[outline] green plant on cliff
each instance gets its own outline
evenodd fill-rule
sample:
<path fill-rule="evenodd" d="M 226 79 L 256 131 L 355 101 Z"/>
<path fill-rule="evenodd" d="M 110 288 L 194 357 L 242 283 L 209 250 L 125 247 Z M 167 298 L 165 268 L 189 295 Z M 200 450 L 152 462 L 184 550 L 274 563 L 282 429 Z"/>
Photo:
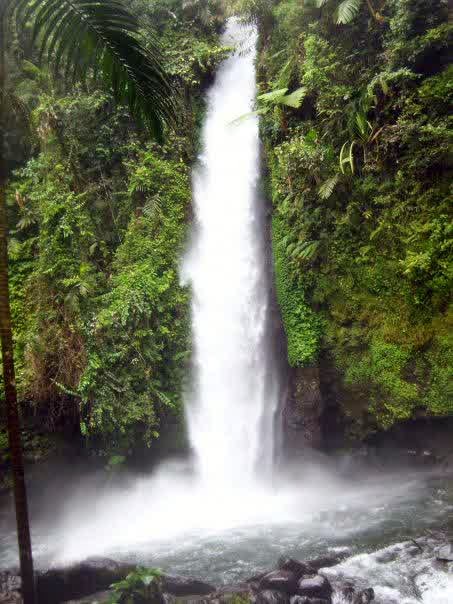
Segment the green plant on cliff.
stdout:
<path fill-rule="evenodd" d="M 288 248 L 291 254 L 291 246 L 285 249 L 285 240 L 282 235 L 283 223 L 279 215 L 274 215 L 272 222 L 272 240 L 277 299 L 280 307 L 287 340 L 288 359 L 291 366 L 306 366 L 315 363 L 319 351 L 321 328 L 321 320 L 305 301 L 305 295 L 301 280 L 295 282 L 295 277 L 289 269 Z M 305 246 L 302 253 L 308 254 L 312 248 Z"/>
<path fill-rule="evenodd" d="M 179 93 L 178 126 L 163 145 L 151 143 L 145 130 L 131 116 L 128 108 L 116 103 L 110 91 L 102 88 L 96 73 L 88 72 L 83 86 L 73 85 L 60 69 L 58 76 L 35 66 L 38 58 L 27 29 L 17 32 L 17 39 L 8 56 L 11 86 L 29 111 L 29 138 L 15 124 L 8 138 L 10 169 L 13 173 L 8 192 L 8 209 L 11 228 L 10 252 L 11 260 L 12 311 L 16 332 L 17 383 L 25 417 L 37 414 L 48 430 L 81 430 L 90 447 L 108 454 L 112 448 L 122 454 L 154 441 L 159 434 L 180 424 L 181 391 L 188 350 L 188 292 L 178 284 L 178 261 L 185 238 L 191 195 L 188 170 L 196 155 L 198 130 L 203 110 L 202 93 L 215 68 L 229 51 L 218 43 L 222 14 L 218 3 L 210 0 L 198 8 L 175 0 L 169 2 L 134 0 L 130 9 L 140 16 L 140 27 L 158 36 L 164 52 L 165 67 L 172 85 Z"/>
<path fill-rule="evenodd" d="M 138 567 L 136 570 L 128 574 L 125 579 L 115 583 L 111 586 L 113 593 L 109 599 L 109 604 L 145 604 L 149 602 L 160 601 L 161 597 L 160 588 L 160 579 L 162 575 L 161 570 Z"/>
<path fill-rule="evenodd" d="M 261 127 L 269 168 L 269 181 L 273 202 L 273 242 L 277 291 L 288 341 L 289 360 L 293 366 L 321 362 L 335 365 L 343 381 L 343 412 L 368 431 L 419 415 L 453 415 L 449 374 L 452 368 L 451 315 L 452 255 L 451 168 L 452 131 L 448 108 L 452 98 L 450 59 L 453 37 L 446 1 L 440 0 L 428 4 L 419 0 L 389 0 L 377 8 L 383 19 L 371 18 L 365 2 L 354 4 L 353 19 L 336 27 L 331 19 L 341 2 L 324 2 L 321 11 L 313 3 L 284 0 L 272 8 L 272 26 L 261 39 L 259 74 L 262 91 L 282 88 L 306 90 L 300 108 L 280 106 L 262 116 Z"/>

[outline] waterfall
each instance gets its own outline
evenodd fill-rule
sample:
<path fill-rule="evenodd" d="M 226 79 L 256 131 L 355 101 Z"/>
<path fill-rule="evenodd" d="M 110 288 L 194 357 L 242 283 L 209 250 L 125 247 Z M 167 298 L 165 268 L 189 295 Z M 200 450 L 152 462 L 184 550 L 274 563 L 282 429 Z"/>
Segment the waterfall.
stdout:
<path fill-rule="evenodd" d="M 235 46 L 236 50 L 220 67 L 207 99 L 207 115 L 202 135 L 203 150 L 193 177 L 195 220 L 192 245 L 183 267 L 184 278 L 191 282 L 193 294 L 194 379 L 193 390 L 187 405 L 187 418 L 189 434 L 201 480 L 212 488 L 218 483 L 245 484 L 258 476 L 268 474 L 272 464 L 273 450 L 273 424 L 277 395 L 276 382 L 268 342 L 268 311 L 269 285 L 266 267 L 265 226 L 263 219 L 263 201 L 259 193 L 260 162 L 258 120 L 253 116 L 240 120 L 236 118 L 253 111 L 256 93 L 255 66 L 257 33 L 254 27 L 242 25 L 236 19 L 229 19 L 222 44 Z"/>
<path fill-rule="evenodd" d="M 88 486 L 73 497 L 62 522 L 61 550 L 57 559 L 64 563 L 90 555 L 102 555 L 108 552 L 148 552 L 167 541 L 173 544 L 184 535 L 190 540 L 195 536 L 220 534 L 239 526 L 255 526 L 274 518 L 293 518 L 292 497 L 280 496 L 270 478 L 274 456 L 274 423 L 279 391 L 278 374 L 270 327 L 270 263 L 265 204 L 259 190 L 260 174 L 260 145 L 257 118 L 236 119 L 253 110 L 256 93 L 255 72 L 256 30 L 231 18 L 223 36 L 223 43 L 238 49 L 222 63 L 207 97 L 207 113 L 202 134 L 202 151 L 193 175 L 194 218 L 191 238 L 181 266 L 181 278 L 192 288 L 193 384 L 185 402 L 188 431 L 195 462 L 184 460 L 165 461 L 150 475 L 133 481 L 125 488 L 106 488 L 103 492 L 89 495 Z"/>

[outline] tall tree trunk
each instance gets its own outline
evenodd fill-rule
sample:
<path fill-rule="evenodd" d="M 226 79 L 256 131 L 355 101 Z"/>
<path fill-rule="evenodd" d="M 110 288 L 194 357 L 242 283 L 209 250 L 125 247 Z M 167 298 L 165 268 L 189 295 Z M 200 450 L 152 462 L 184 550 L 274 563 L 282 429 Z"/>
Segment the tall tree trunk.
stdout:
<path fill-rule="evenodd" d="M 9 302 L 7 235 L 6 180 L 6 167 L 4 155 L 4 129 L 7 117 L 6 110 L 5 75 L 5 53 L 6 15 L 7 0 L 0 0 L 0 155 L 0 330 L 4 386 L 7 415 L 10 454 L 12 463 L 17 530 L 22 584 L 22 592 L 24 604 L 36 604 L 33 564 L 27 500 L 20 433 L 20 424 L 15 377 L 10 303 Z"/>

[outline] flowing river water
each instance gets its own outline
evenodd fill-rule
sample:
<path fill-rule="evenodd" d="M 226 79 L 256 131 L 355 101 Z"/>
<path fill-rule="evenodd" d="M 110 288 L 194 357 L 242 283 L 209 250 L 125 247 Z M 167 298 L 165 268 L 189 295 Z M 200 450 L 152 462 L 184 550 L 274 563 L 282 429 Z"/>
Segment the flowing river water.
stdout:
<path fill-rule="evenodd" d="M 305 462 L 288 480 L 272 474 L 277 439 L 275 419 L 281 387 L 269 332 L 269 281 L 263 203 L 259 191 L 260 159 L 257 117 L 235 123 L 235 119 L 253 109 L 255 94 L 255 30 L 231 20 L 224 35 L 224 43 L 237 45 L 237 51 L 223 63 L 208 94 L 208 109 L 203 134 L 203 151 L 193 179 L 195 215 L 192 238 L 181 267 L 182 279 L 192 285 L 194 350 L 193 387 L 187 396 L 186 411 L 189 436 L 194 455 L 191 461 L 164 462 L 151 476 L 129 477 L 117 485 L 66 471 L 58 486 L 32 500 L 33 546 L 37 567 L 74 562 L 96 554 L 160 567 L 167 571 L 193 576 L 219 584 L 237 581 L 272 567 L 281 554 L 305 559 L 329 551 L 348 551 L 347 561 L 327 571 L 333 582 L 341 576 L 375 588 L 377 604 L 453 604 L 453 573 L 433 563 L 436 543 L 427 539 L 420 547 L 409 541 L 453 527 L 453 481 L 447 476 L 409 470 L 387 473 L 365 469 L 346 472 L 340 461 L 325 458 Z M 0 515 L 0 569 L 18 563 L 11 507 L 2 505 Z"/>

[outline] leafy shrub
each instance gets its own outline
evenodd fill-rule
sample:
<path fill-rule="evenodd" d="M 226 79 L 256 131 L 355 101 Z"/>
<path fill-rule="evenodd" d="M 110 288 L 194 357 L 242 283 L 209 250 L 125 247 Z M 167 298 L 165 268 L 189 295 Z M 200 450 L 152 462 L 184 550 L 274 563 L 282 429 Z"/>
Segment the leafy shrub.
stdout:
<path fill-rule="evenodd" d="M 109 604 L 149 604 L 155 602 L 160 601 L 160 582 L 161 572 L 157 569 L 139 568 L 133 572 L 128 574 L 124 580 L 115 583 L 111 586 L 113 593 L 109 600 Z"/>

